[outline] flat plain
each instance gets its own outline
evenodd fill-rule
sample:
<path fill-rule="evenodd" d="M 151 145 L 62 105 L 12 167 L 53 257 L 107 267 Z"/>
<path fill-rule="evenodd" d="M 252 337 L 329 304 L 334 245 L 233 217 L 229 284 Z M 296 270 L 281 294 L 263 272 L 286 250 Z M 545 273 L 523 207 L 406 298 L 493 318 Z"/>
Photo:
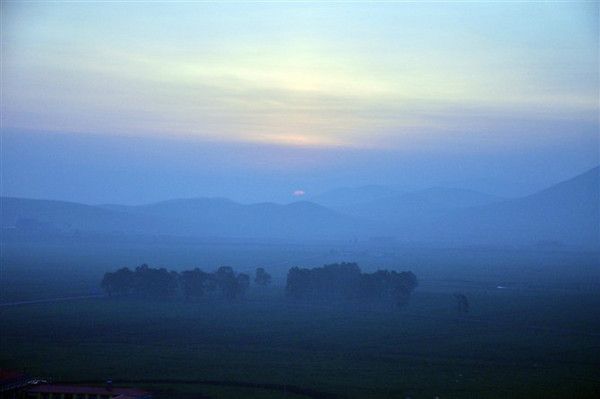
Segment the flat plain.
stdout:
<path fill-rule="evenodd" d="M 552 265 L 544 265 L 544 254 L 522 261 L 528 264 L 537 259 L 533 267 L 518 269 L 512 261 L 504 270 L 476 265 L 494 254 L 461 254 L 472 263 L 454 278 L 450 269 L 435 268 L 432 262 L 418 262 L 412 256 L 415 273 L 426 276 L 406 307 L 400 308 L 378 304 L 297 302 L 286 299 L 280 277 L 270 288 L 252 287 L 245 299 L 229 302 L 212 298 L 189 303 L 181 299 L 163 302 L 126 298 L 96 298 L 0 307 L 0 366 L 23 369 L 33 375 L 62 381 L 103 383 L 108 378 L 125 385 L 144 386 L 156 392 L 158 398 L 315 397 L 365 398 L 592 398 L 600 396 L 600 319 L 597 315 L 600 297 L 589 280 L 578 283 L 576 266 L 568 276 L 548 275 Z M 44 271 L 42 259 L 54 266 L 64 255 L 61 248 L 36 254 L 26 251 L 29 260 L 10 257 L 11 251 L 6 252 L 3 261 L 11 264 L 2 280 L 5 288 L 13 280 L 21 293 L 18 298 L 3 297 L 3 302 L 26 299 L 23 293 L 30 292 L 32 297 L 79 295 L 95 287 L 104 267 L 96 265 L 85 273 L 68 273 L 69 267 L 82 261 L 76 256 L 65 262 L 61 273 Z M 297 249 L 276 254 L 273 263 L 317 257 L 311 265 L 340 255 L 330 251 Z M 394 256 L 407 257 L 406 253 L 371 256 L 355 254 L 365 264 L 394 263 Z M 469 297 L 470 311 L 465 315 L 458 315 L 452 293 L 459 291 Z M 241 264 L 247 259 L 266 264 L 256 250 L 235 253 Z M 563 260 L 582 263 L 578 255 L 563 254 Z M 457 254 L 448 256 L 447 264 L 460 263 Z M 120 260 L 102 260 L 122 267 Z M 25 273 L 19 262 L 36 273 Z M 216 252 L 205 259 L 220 257 Z"/>

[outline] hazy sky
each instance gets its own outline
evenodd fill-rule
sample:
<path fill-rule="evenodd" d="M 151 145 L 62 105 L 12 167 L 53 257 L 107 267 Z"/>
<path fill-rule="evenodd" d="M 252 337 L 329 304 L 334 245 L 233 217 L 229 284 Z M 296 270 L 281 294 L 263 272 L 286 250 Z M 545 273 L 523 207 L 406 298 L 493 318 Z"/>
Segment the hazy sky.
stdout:
<path fill-rule="evenodd" d="M 435 184 L 453 184 L 510 194 L 532 191 L 598 164 L 598 2 L 458 3 L 296 3 L 2 2 L 2 60 L 3 194 L 97 201 L 139 201 L 193 195 L 227 195 L 247 200 L 284 198 L 296 189 L 322 190 L 330 186 L 380 183 L 419 187 Z M 127 161 L 132 145 L 147 147 L 148 153 L 138 151 Z M 64 178 L 44 190 L 53 173 Z M 101 182 L 107 178 L 117 181 L 109 191 Z M 161 166 L 151 162 L 156 151 L 160 151 Z"/>

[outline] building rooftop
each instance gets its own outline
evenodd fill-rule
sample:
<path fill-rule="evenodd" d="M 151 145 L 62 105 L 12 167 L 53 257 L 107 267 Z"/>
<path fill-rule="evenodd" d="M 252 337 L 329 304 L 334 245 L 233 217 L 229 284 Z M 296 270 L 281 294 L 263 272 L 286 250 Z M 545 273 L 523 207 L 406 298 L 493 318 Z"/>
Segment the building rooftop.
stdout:
<path fill-rule="evenodd" d="M 18 371 L 4 369 L 0 369 L 0 392 L 3 392 L 18 389 L 28 384 L 29 378 L 26 374 Z"/>
<path fill-rule="evenodd" d="M 101 395 L 108 395 L 112 397 L 125 398 L 137 398 L 150 396 L 149 392 L 134 388 L 104 387 L 85 386 L 73 385 L 41 384 L 30 388 L 28 392 L 51 393 L 82 394 Z"/>
<path fill-rule="evenodd" d="M 3 369 L 0 368 L 0 380 L 1 382 L 14 380 L 27 378 L 26 374 L 23 373 L 18 371 Z"/>

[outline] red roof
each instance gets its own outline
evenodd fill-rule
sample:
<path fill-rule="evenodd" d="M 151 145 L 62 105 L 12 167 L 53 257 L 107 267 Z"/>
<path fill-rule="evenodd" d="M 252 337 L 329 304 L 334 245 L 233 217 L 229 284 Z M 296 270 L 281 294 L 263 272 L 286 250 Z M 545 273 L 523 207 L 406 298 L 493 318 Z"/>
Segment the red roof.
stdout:
<path fill-rule="evenodd" d="M 114 387 L 109 389 L 106 387 L 96 387 L 72 385 L 41 384 L 33 387 L 29 389 L 29 392 L 44 393 L 55 393 L 78 394 L 110 395 L 111 396 L 123 395 L 127 397 L 140 397 L 149 396 L 149 392 L 134 388 L 120 388 Z"/>
<path fill-rule="evenodd" d="M 2 369 L 0 369 L 0 382 L 10 381 L 14 380 L 23 379 L 27 378 L 27 377 L 24 373 L 12 370 Z"/>

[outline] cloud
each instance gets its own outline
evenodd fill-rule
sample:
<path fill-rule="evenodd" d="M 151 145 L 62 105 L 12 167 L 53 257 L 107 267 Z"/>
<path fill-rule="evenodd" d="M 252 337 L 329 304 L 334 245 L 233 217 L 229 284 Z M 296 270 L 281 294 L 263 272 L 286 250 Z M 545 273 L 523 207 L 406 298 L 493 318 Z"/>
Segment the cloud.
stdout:
<path fill-rule="evenodd" d="M 386 12 L 378 7 L 336 7 L 335 19 L 329 7 L 300 8 L 286 5 L 249 7 L 242 12 L 231 5 L 224 14 L 219 7 L 138 8 L 124 5 L 41 6 L 37 9 L 22 7 L 24 23 L 11 25 L 3 40 L 10 51 L 3 55 L 3 126 L 34 129 L 122 134 L 191 136 L 227 142 L 254 142 L 297 147 L 405 149 L 455 140 L 462 146 L 480 146 L 479 135 L 494 132 L 493 142 L 507 139 L 506 120 L 524 121 L 523 126 L 541 126 L 535 121 L 570 120 L 576 123 L 595 121 L 598 110 L 597 38 L 591 40 L 579 29 L 580 9 L 564 7 L 558 13 L 552 8 L 534 6 L 533 19 L 520 17 L 523 6 L 468 6 L 471 13 L 465 17 L 457 4 L 451 8 L 385 5 Z M 520 130 L 525 140 L 536 140 L 545 133 L 536 128 L 527 134 Z M 206 19 L 202 25 L 196 20 L 212 13 L 219 13 L 218 25 Z M 469 145 L 468 136 L 476 137 Z"/>

